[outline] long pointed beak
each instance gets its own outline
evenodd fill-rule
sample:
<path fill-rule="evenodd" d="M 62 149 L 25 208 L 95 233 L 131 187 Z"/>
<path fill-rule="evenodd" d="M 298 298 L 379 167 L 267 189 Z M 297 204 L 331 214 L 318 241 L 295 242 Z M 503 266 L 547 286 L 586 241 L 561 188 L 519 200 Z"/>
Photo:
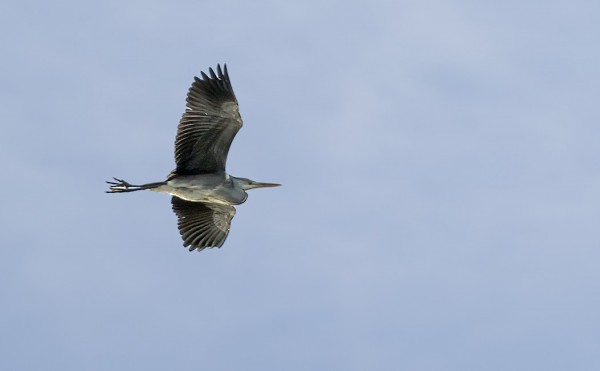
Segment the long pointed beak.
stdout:
<path fill-rule="evenodd" d="M 281 186 L 281 184 L 271 183 L 264 183 L 258 182 L 254 182 L 250 185 L 249 189 L 257 188 L 270 187 L 274 187 Z"/>

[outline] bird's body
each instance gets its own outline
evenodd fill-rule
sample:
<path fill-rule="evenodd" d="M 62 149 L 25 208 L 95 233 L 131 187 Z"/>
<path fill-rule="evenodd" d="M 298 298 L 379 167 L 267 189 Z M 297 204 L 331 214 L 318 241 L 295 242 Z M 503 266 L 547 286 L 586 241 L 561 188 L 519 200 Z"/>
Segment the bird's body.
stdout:
<path fill-rule="evenodd" d="M 179 124 L 175 147 L 176 169 L 172 171 L 165 181 L 136 185 L 115 178 L 115 182 L 107 182 L 111 185 L 109 193 L 119 193 L 143 190 L 149 190 L 172 195 L 172 207 L 178 218 L 178 226 L 184 242 L 184 246 L 189 246 L 190 251 L 196 249 L 201 250 L 207 247 L 220 247 L 226 239 L 235 210 L 233 206 L 245 202 L 247 198 L 246 190 L 254 188 L 279 186 L 279 184 L 256 182 L 246 178 L 237 178 L 226 173 L 225 166 L 229 148 L 237 132 L 242 126 L 242 120 L 225 65 L 224 71 L 217 65 L 217 74 L 209 68 L 210 77 L 202 72 L 202 79 L 196 78 L 188 93 L 186 110 Z"/>
<path fill-rule="evenodd" d="M 167 193 L 186 201 L 195 202 L 205 202 L 218 203 L 232 205 L 238 205 L 244 202 L 247 198 L 247 194 L 240 184 L 237 178 L 231 176 L 226 173 L 218 174 L 207 174 L 179 176 L 167 181 L 160 185 L 149 190 L 163 193 Z"/>

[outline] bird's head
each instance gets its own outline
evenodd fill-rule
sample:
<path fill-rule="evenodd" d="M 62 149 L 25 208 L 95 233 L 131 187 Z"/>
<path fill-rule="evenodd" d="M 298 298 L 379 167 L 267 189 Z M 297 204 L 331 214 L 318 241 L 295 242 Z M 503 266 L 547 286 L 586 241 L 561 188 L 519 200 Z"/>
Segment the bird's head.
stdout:
<path fill-rule="evenodd" d="M 235 177 L 235 182 L 244 190 L 255 189 L 253 188 L 274 187 L 279 186 L 282 184 L 269 183 L 265 183 L 257 182 L 247 178 L 239 178 Z"/>

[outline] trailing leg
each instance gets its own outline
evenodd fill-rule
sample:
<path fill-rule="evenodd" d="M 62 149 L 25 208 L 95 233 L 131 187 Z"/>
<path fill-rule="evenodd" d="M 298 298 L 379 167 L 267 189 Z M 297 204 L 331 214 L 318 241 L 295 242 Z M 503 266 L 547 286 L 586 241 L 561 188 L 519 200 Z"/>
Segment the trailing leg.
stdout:
<path fill-rule="evenodd" d="M 108 181 L 105 183 L 110 184 L 110 189 L 105 193 L 118 193 L 138 191 L 143 190 L 155 188 L 160 186 L 164 184 L 164 182 L 149 183 L 141 185 L 134 185 L 127 182 L 121 179 L 113 178 L 116 181 Z"/>

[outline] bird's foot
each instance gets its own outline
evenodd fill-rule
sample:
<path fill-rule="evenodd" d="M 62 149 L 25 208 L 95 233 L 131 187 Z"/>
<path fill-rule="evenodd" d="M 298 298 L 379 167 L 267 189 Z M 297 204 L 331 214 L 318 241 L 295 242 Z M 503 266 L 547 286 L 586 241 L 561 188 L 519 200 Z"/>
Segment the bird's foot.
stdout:
<path fill-rule="evenodd" d="M 135 190 L 140 186 L 134 185 L 133 185 L 121 179 L 113 178 L 116 181 L 106 181 L 107 184 L 110 184 L 110 190 L 106 191 L 108 193 L 114 193 L 127 192 Z"/>

